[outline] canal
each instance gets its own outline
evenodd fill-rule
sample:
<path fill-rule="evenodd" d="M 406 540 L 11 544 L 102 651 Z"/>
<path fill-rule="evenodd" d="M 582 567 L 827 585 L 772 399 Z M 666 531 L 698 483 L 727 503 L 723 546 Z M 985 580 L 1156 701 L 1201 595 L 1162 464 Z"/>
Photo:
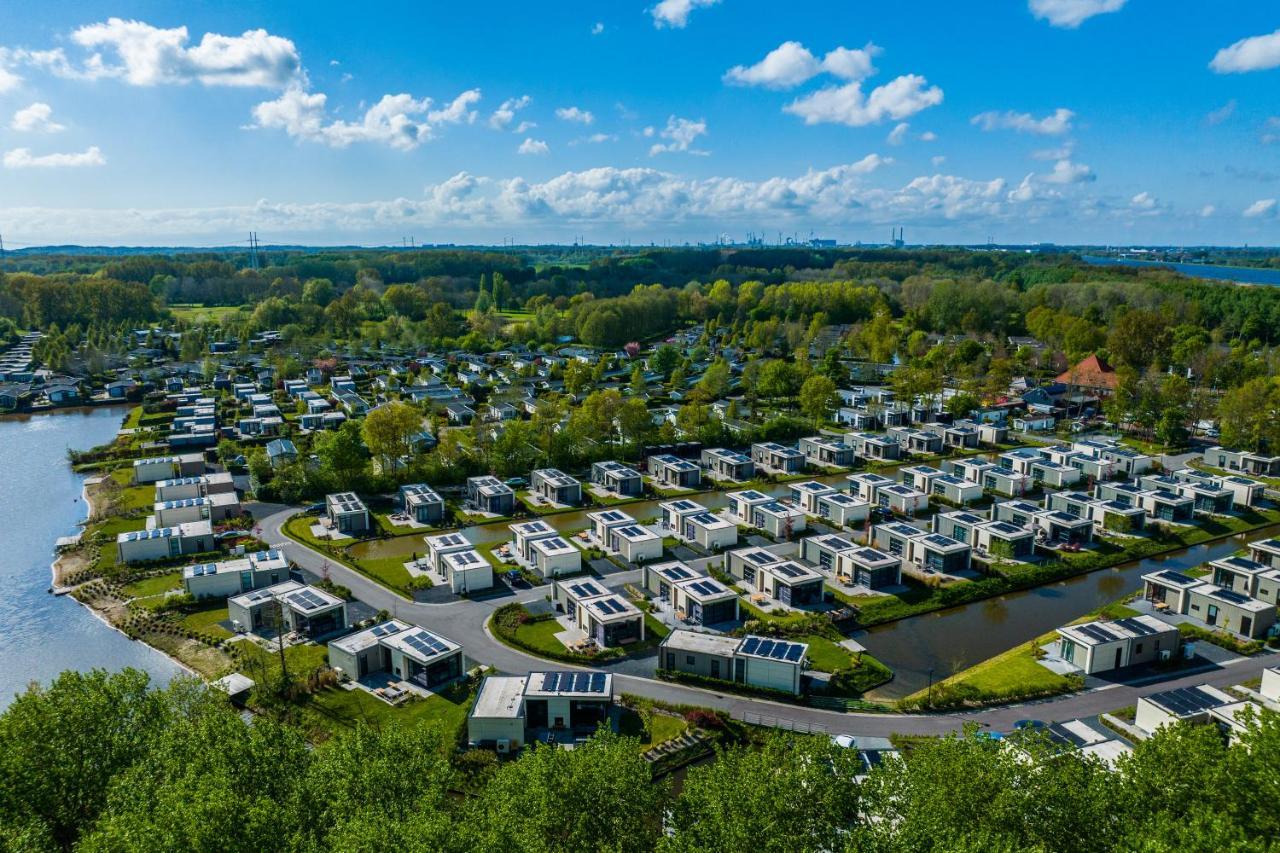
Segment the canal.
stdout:
<path fill-rule="evenodd" d="M 1185 570 L 1230 554 L 1252 541 L 1280 534 L 1280 525 L 1076 577 L 1069 580 L 878 626 L 857 637 L 870 653 L 894 670 L 895 679 L 870 697 L 885 700 L 901 698 L 928 686 L 930 669 L 936 681 L 1028 641 L 1141 588 L 1141 575 L 1160 569 Z"/>
<path fill-rule="evenodd" d="M 129 666 L 146 670 L 161 684 L 181 670 L 164 655 L 113 630 L 73 599 L 49 595 L 54 543 L 59 537 L 75 533 L 87 510 L 81 496 L 83 477 L 71 471 L 66 456 L 67 448 L 86 449 L 107 442 L 116 434 L 125 410 L 120 408 L 96 408 L 85 410 L 66 410 L 29 416 L 0 418 L 0 549 L 0 710 L 32 681 L 47 683 L 63 670 L 118 669 Z"/>

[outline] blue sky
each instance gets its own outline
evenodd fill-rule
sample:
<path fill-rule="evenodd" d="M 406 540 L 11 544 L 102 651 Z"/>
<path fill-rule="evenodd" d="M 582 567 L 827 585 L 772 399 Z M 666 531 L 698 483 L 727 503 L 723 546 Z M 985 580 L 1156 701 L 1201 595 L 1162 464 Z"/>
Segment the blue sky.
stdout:
<path fill-rule="evenodd" d="M 0 233 L 8 244 L 80 243 L 213 245 L 240 240 L 253 229 L 264 243 L 534 242 L 678 242 L 796 234 L 875 242 L 903 225 L 908 242 L 1280 243 L 1280 6 L 1246 0 L 998 0 L 980 5 L 952 2 L 797 2 L 784 7 L 762 0 L 627 0 L 543 3 L 321 3 L 305 4 L 42 3 L 39 12 L 0 6 Z"/>

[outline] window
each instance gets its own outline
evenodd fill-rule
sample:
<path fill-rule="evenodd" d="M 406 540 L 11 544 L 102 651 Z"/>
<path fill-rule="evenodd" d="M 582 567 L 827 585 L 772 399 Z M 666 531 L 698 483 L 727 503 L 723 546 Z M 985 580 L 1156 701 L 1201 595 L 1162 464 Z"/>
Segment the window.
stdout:
<path fill-rule="evenodd" d="M 695 659 L 693 655 L 686 655 L 686 665 L 693 666 L 695 662 Z"/>
<path fill-rule="evenodd" d="M 1143 651 L 1143 644 L 1140 643 L 1135 646 L 1135 655 L 1140 655 Z"/>

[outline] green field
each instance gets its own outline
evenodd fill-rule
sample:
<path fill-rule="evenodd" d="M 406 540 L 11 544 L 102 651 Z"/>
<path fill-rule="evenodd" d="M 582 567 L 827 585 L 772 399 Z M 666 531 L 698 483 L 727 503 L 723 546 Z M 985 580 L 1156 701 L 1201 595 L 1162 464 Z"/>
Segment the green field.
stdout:
<path fill-rule="evenodd" d="M 181 587 L 182 572 L 172 572 L 141 579 L 130 583 L 123 587 L 124 594 L 131 598 L 138 598 L 162 594 Z"/>
<path fill-rule="evenodd" d="M 206 306 L 198 304 L 169 305 L 169 309 L 177 319 L 187 322 L 218 322 L 228 315 L 233 314 L 241 310 L 239 306 Z"/>

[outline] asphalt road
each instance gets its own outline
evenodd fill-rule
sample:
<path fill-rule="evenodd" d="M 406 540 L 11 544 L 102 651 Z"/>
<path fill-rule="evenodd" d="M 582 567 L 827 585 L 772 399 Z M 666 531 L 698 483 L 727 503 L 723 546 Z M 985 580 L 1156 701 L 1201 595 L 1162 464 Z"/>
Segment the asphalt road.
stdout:
<path fill-rule="evenodd" d="M 973 712 L 938 714 L 890 714 L 844 713 L 804 707 L 660 681 L 615 671 L 615 690 L 668 702 L 706 706 L 726 711 L 737 718 L 756 717 L 786 721 L 787 725 L 839 734 L 886 737 L 895 733 L 935 735 L 959 730 L 968 722 L 999 731 L 1010 730 L 1016 721 L 1027 718 L 1058 721 L 1087 717 L 1135 704 L 1140 696 L 1180 687 L 1209 683 L 1222 688 L 1258 677 L 1263 669 L 1280 661 L 1276 654 L 1265 654 L 1176 678 L 1137 685 L 1110 685 L 1090 691 Z M 401 620 L 433 630 L 462 645 L 468 658 L 503 672 L 521 674 L 536 670 L 582 668 L 552 662 L 512 649 L 491 636 L 485 626 L 494 609 L 513 601 L 527 602 L 543 600 L 550 588 L 545 586 L 482 600 L 468 599 L 439 604 L 411 602 L 354 570 L 288 538 L 280 528 L 298 510 L 286 509 L 260 519 L 260 538 L 283 551 L 299 567 L 320 576 L 326 569 L 330 578 L 351 590 L 354 596 L 375 609 L 385 610 Z M 630 579 L 624 575 L 611 575 L 611 586 Z"/>

